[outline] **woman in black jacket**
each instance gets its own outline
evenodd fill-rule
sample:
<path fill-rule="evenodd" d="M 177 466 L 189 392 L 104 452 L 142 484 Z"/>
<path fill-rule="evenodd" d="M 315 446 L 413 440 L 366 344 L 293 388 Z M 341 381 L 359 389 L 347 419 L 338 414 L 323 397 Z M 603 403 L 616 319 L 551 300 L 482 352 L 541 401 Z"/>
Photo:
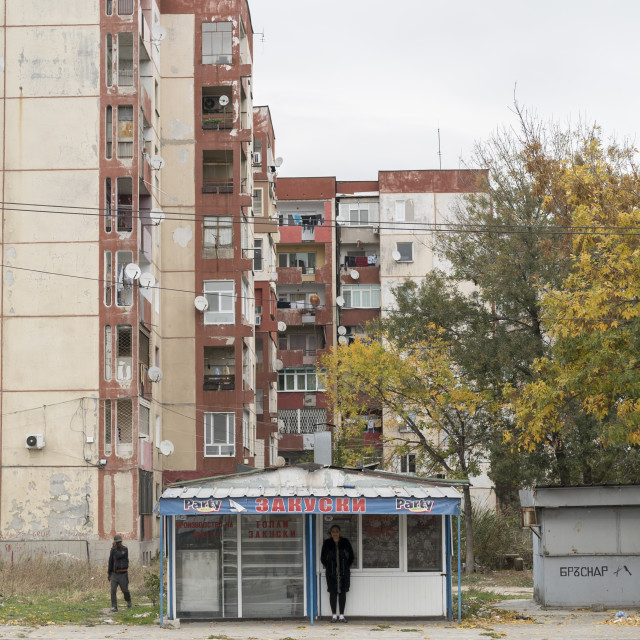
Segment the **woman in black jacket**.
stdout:
<path fill-rule="evenodd" d="M 348 539 L 341 536 L 341 528 L 335 523 L 329 531 L 331 537 L 324 541 L 321 552 L 321 560 L 326 572 L 327 589 L 330 595 L 330 604 L 332 612 L 332 622 L 340 622 L 347 623 L 344 614 L 346 602 L 346 595 L 350 587 L 350 568 L 354 560 L 354 555 L 352 547 Z M 336 606 L 339 602 L 340 617 L 336 617 Z"/>

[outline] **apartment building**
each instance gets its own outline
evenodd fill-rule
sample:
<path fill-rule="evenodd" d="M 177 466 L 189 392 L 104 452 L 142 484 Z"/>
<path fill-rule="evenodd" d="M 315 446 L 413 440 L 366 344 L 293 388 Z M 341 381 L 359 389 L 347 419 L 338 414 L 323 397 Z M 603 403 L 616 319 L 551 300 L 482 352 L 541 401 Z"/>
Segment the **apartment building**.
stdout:
<path fill-rule="evenodd" d="M 259 134 L 254 141 L 252 90 L 253 33 L 247 0 L 67 0 L 56 5 L 38 0 L 5 0 L 0 17 L 5 52 L 0 115 L 3 130 L 0 182 L 3 200 L 1 306 L 0 532 L 5 554 L 39 551 L 101 558 L 115 532 L 122 534 L 133 556 L 148 559 L 157 549 L 159 521 L 151 511 L 165 483 L 232 472 L 239 468 L 271 463 L 277 455 L 274 372 L 276 323 L 275 300 L 273 127 L 266 109 L 256 110 Z M 254 225 L 254 207 L 263 225 Z M 256 327 L 258 316 L 271 318 Z"/>

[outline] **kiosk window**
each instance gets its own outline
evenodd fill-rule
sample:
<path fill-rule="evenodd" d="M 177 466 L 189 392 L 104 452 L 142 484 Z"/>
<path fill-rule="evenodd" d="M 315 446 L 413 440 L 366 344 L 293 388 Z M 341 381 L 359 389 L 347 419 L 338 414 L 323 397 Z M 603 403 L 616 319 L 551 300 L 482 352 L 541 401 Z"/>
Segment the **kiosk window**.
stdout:
<path fill-rule="evenodd" d="M 408 572 L 427 571 L 442 571 L 442 516 L 407 515 L 407 568 Z"/>
<path fill-rule="evenodd" d="M 323 528 L 323 537 L 319 545 L 321 547 L 323 541 L 330 537 L 329 529 L 334 525 L 338 525 L 341 530 L 341 536 L 349 540 L 352 546 L 354 554 L 354 561 L 351 568 L 355 569 L 359 567 L 358 549 L 358 515 L 329 515 L 324 517 Z"/>
<path fill-rule="evenodd" d="M 399 518 L 395 515 L 362 515 L 362 568 L 399 568 Z"/>

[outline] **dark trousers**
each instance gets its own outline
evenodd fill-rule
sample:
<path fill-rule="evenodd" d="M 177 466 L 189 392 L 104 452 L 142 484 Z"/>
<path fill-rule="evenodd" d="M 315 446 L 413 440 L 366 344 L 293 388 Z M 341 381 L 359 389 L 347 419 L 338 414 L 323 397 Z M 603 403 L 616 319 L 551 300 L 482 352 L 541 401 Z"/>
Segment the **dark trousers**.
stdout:
<path fill-rule="evenodd" d="M 346 594 L 347 593 L 343 592 L 339 594 L 334 591 L 330 591 L 329 594 L 330 604 L 333 615 L 336 615 L 336 607 L 339 603 L 339 609 L 340 615 L 343 615 L 344 613 L 346 602 Z"/>
<path fill-rule="evenodd" d="M 120 586 L 125 600 L 130 607 L 131 605 L 131 597 L 128 586 L 128 572 L 116 573 L 115 572 L 111 574 L 111 604 L 112 608 L 117 608 L 117 587 Z"/>

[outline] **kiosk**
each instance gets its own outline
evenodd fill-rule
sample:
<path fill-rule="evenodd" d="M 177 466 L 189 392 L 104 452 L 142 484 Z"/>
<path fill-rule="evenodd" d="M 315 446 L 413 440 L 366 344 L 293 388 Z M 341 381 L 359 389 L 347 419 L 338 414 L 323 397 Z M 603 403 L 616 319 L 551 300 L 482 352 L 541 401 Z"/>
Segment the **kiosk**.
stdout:
<path fill-rule="evenodd" d="M 309 617 L 311 622 L 330 613 L 323 570 L 319 560 L 320 547 L 331 525 L 339 523 L 343 535 L 350 540 L 356 556 L 351 571 L 351 586 L 346 607 L 349 617 L 386 616 L 452 618 L 452 517 L 460 514 L 461 496 L 454 486 L 462 484 L 382 472 L 323 467 L 314 463 L 252 471 L 173 485 L 164 491 L 155 509 L 162 519 L 161 546 L 167 550 L 168 563 L 166 616 L 170 619 L 258 618 Z M 165 613 L 162 599 L 161 620 Z"/>

